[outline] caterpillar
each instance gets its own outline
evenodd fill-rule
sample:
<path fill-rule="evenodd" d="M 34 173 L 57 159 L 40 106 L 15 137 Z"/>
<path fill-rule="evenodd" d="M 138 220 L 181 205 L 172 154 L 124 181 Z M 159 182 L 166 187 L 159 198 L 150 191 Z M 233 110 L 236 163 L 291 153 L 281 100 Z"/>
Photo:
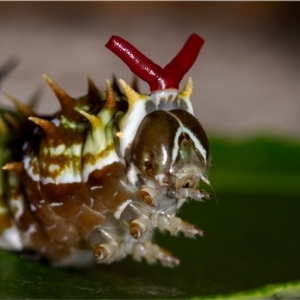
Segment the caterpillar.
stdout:
<path fill-rule="evenodd" d="M 204 41 L 198 34 L 192 34 L 178 53 L 165 67 L 160 67 L 121 37 L 112 36 L 105 46 L 124 62 L 135 75 L 149 84 L 151 94 L 142 94 L 122 80 L 106 81 L 106 91 L 100 91 L 89 77 L 87 95 L 75 99 L 68 95 L 60 86 L 47 76 L 43 75 L 60 103 L 61 109 L 53 115 L 36 114 L 31 107 L 8 95 L 17 111 L 0 110 L 0 248 L 14 251 L 33 251 L 58 266 L 83 266 L 95 262 L 108 264 L 130 255 L 137 261 L 145 260 L 149 263 L 159 262 L 164 266 L 177 266 L 181 262 L 173 254 L 152 242 L 154 231 L 167 231 L 174 236 L 181 232 L 187 237 L 204 236 L 203 230 L 179 218 L 176 214 L 188 197 L 199 202 L 210 197 L 209 193 L 199 187 L 200 181 L 210 185 L 207 175 L 211 162 L 209 142 L 204 130 L 194 114 L 190 98 L 193 91 L 192 78 L 188 78 L 183 90 L 179 91 L 180 82 L 196 60 Z"/>

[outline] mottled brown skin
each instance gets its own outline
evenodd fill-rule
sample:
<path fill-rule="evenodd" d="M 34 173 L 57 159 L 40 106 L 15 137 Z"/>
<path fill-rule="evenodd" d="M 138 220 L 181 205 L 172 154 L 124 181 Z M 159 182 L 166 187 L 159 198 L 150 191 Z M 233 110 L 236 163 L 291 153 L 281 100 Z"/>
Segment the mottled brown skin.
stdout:
<path fill-rule="evenodd" d="M 48 207 L 41 207 L 37 204 L 37 211 L 33 212 L 30 208 L 30 203 L 34 204 L 40 198 L 36 188 L 36 184 L 32 184 L 32 180 L 26 180 L 26 174 L 21 174 L 24 178 L 24 185 L 23 184 L 18 188 L 10 188 L 10 198 L 14 198 L 17 196 L 21 196 L 23 205 L 23 212 L 19 218 L 15 218 L 18 228 L 26 234 L 32 225 L 34 229 L 27 235 L 23 234 L 23 242 L 26 250 L 32 250 L 42 254 L 44 256 L 53 261 L 61 260 L 62 258 L 66 257 L 70 254 L 69 247 L 63 243 L 60 243 L 57 238 L 57 233 L 51 235 L 49 230 L 47 230 L 47 225 L 51 226 L 57 222 L 57 218 L 54 214 L 50 215 Z M 27 194 L 23 189 L 25 185 L 31 193 Z M 12 213 L 14 214 L 17 212 L 12 209 Z M 62 222 L 59 222 L 62 226 Z"/>
<path fill-rule="evenodd" d="M 58 183 L 60 184 L 50 183 L 44 184 L 40 181 L 35 181 L 24 168 L 16 175 L 19 179 L 19 184 L 16 188 L 11 185 L 7 199 L 15 199 L 21 196 L 23 211 L 16 218 L 16 225 L 20 231 L 25 233 L 32 225 L 33 231 L 28 233 L 28 237 L 23 236 L 25 249 L 38 252 L 51 261 L 60 263 L 70 255 L 71 248 L 86 250 L 91 248 L 95 250 L 104 239 L 94 234 L 100 228 L 119 227 L 118 233 L 125 231 L 125 225 L 119 221 L 115 221 L 113 215 L 119 206 L 127 199 L 134 196 L 130 189 L 123 189 L 122 183 L 130 185 L 125 175 L 125 167 L 123 163 L 116 162 L 99 170 L 95 170 L 90 174 L 87 182 Z M 68 118 L 68 120 L 77 123 L 77 128 L 64 127 L 62 123 L 56 128 L 52 123 L 40 122 L 37 126 L 23 118 L 24 123 L 20 129 L 23 140 L 19 144 L 19 150 L 26 143 L 21 155 L 17 150 L 15 157 L 20 159 L 24 156 L 39 158 L 36 162 L 31 160 L 32 173 L 41 177 L 55 177 L 70 164 L 70 158 L 73 162 L 74 169 L 80 170 L 82 162 L 94 163 L 100 158 L 88 154 L 81 157 L 63 154 L 53 156 L 49 151 L 50 147 L 54 149 L 61 145 L 69 148 L 75 144 L 79 145 L 84 143 L 87 133 L 86 129 L 89 125 L 83 116 L 73 109 L 85 106 L 91 107 L 93 111 L 103 108 L 105 101 L 101 97 L 96 87 L 90 83 L 88 96 L 83 97 L 76 101 L 65 94 L 59 93 L 62 110 L 56 115 L 49 117 L 37 117 L 44 120 Z M 2 230 L 11 226 L 11 218 L 0 218 Z M 112 151 L 113 144 L 103 152 L 99 154 L 105 156 L 107 152 Z M 58 165 L 59 169 L 49 171 L 49 165 Z M 127 105 L 123 105 L 121 100 L 118 109 L 127 109 Z M 16 216 L 17 210 L 11 212 Z M 124 98 L 121 93 L 118 98 Z M 103 188 L 92 188 L 96 187 L 103 186 Z"/>
<path fill-rule="evenodd" d="M 127 199 L 135 197 L 135 191 L 131 191 L 128 189 L 124 189 L 123 185 L 124 183 L 130 185 L 125 175 L 125 168 L 124 164 L 118 163 L 116 162 L 108 166 L 107 166 L 100 170 L 96 170 L 92 173 L 90 175 L 87 183 L 88 187 L 97 186 L 103 187 L 91 190 L 91 195 L 97 200 L 96 203 L 99 204 L 101 203 L 109 212 L 114 213 L 119 206 Z M 94 208 L 98 211 L 98 206 Z"/>

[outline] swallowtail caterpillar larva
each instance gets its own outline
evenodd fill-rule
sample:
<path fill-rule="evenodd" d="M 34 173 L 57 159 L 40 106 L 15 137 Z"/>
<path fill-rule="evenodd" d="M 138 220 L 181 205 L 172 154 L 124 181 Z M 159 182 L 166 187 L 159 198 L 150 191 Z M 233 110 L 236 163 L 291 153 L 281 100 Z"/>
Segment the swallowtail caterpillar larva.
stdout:
<path fill-rule="evenodd" d="M 166 266 L 176 266 L 180 261 L 168 251 L 151 242 L 154 231 L 168 231 L 175 236 L 180 232 L 188 237 L 203 236 L 203 230 L 175 216 L 187 198 L 199 201 L 210 196 L 206 191 L 199 189 L 199 181 L 210 185 L 206 176 L 210 165 L 210 152 L 208 139 L 201 125 L 194 115 L 190 99 L 193 89 L 193 80 L 189 77 L 183 90 L 179 92 L 179 83 L 195 61 L 204 42 L 198 35 L 192 34 L 177 55 L 163 68 L 157 65 L 122 38 L 113 35 L 106 46 L 126 63 L 133 73 L 150 85 L 151 94 L 141 94 L 121 79 L 117 82 L 106 82 L 106 92 L 99 91 L 91 79 L 88 80 L 88 95 L 75 99 L 71 97 L 49 77 L 43 76 L 60 102 L 61 110 L 50 116 L 39 115 L 16 99 L 8 95 L 19 113 L 0 110 L 0 247 L 9 250 L 30 250 L 38 253 L 56 265 L 84 265 L 94 260 L 100 263 L 110 263 L 130 255 L 137 261 L 144 259 L 150 263 L 159 261 Z"/>

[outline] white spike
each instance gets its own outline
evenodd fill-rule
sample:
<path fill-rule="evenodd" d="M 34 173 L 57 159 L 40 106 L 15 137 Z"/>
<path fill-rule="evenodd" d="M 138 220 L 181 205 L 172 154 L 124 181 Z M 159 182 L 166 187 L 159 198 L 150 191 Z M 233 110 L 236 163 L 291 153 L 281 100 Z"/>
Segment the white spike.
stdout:
<path fill-rule="evenodd" d="M 207 185 L 211 186 L 211 184 L 207 177 L 205 175 L 201 177 L 201 180 L 207 184 Z"/>

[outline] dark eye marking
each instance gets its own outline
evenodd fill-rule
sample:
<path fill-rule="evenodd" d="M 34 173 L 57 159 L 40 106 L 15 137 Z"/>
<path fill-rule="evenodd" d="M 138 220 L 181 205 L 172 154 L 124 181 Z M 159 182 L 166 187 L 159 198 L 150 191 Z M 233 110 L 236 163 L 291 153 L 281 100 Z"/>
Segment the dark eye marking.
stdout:
<path fill-rule="evenodd" d="M 145 166 L 146 174 L 151 177 L 152 175 L 153 177 L 153 172 L 155 168 L 155 162 L 150 158 L 146 158 L 145 161 Z"/>
<path fill-rule="evenodd" d="M 181 187 L 184 188 L 189 188 L 190 184 L 190 182 L 188 181 Z"/>

